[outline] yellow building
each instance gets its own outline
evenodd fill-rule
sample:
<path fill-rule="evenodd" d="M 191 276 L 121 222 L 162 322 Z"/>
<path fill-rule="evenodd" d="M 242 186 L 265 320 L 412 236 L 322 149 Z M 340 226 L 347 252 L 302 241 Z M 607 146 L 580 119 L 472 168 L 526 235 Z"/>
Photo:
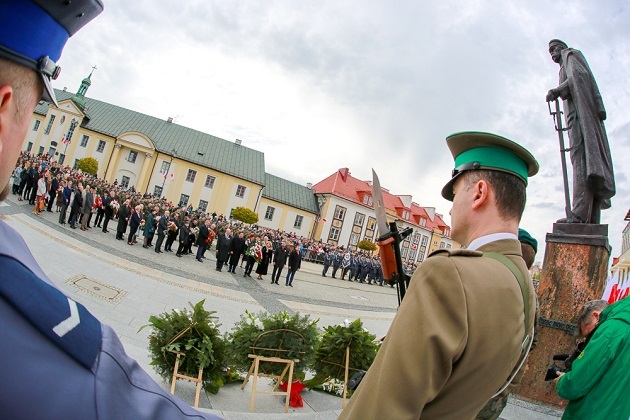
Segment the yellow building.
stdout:
<path fill-rule="evenodd" d="M 72 166 L 85 157 L 94 157 L 99 163 L 97 176 L 111 183 L 116 182 L 125 188 L 133 187 L 136 191 L 165 197 L 174 204 L 190 205 L 194 208 L 229 216 L 234 208 L 243 207 L 262 212 L 262 225 L 269 225 L 270 220 L 264 220 L 266 209 L 272 206 L 277 213 L 277 218 L 270 227 L 306 236 L 312 228 L 317 212 L 315 197 L 311 190 L 265 173 L 264 153 L 244 146 L 239 139 L 232 142 L 176 124 L 171 118 L 163 120 L 134 111 L 86 97 L 86 93 L 91 83 L 91 73 L 82 83 L 76 94 L 65 91 L 56 91 L 59 109 L 41 101 L 35 109 L 32 127 L 25 138 L 23 149 L 36 154 L 49 154 L 59 163 Z M 284 197 L 275 189 L 292 185 L 289 196 Z M 269 191 L 265 191 L 265 184 L 270 181 Z"/>

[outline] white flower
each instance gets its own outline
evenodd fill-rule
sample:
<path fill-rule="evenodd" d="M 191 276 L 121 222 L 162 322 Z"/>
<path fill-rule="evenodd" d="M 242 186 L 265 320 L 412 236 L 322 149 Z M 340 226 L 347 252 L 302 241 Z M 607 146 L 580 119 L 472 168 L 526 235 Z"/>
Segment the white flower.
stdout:
<path fill-rule="evenodd" d="M 260 330 L 263 330 L 264 328 L 264 326 L 261 320 L 257 318 L 256 318 L 253 323 L 254 326 Z"/>
<path fill-rule="evenodd" d="M 350 323 L 348 319 L 345 319 L 344 321 L 344 325 L 347 329 L 350 325 Z"/>

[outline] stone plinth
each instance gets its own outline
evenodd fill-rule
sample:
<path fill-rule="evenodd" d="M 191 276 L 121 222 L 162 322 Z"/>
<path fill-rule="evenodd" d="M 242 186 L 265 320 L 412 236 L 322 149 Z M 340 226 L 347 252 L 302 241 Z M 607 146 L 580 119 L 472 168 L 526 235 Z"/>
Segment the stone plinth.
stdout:
<path fill-rule="evenodd" d="M 512 393 L 529 400 L 562 408 L 567 402 L 557 396 L 554 382 L 545 382 L 544 377 L 554 354 L 571 354 L 575 348 L 578 338 L 575 334 L 579 332 L 575 323 L 582 305 L 587 301 L 601 298 L 605 287 L 610 249 L 607 236 L 607 225 L 561 224 L 554 224 L 553 233 L 547 234 L 545 256 L 538 291 L 540 310 L 537 345 L 529 356 L 527 369 L 520 385 Z M 557 364 L 563 367 L 562 361 Z"/>

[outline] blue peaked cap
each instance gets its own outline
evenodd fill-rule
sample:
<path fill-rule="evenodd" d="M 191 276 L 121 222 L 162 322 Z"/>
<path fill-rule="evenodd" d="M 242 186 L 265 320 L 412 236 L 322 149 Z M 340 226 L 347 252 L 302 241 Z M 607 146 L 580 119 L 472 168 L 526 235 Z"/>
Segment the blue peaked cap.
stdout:
<path fill-rule="evenodd" d="M 41 75 L 45 87 L 42 98 L 57 105 L 50 81 L 57 78 L 60 72 L 60 67 L 56 64 L 68 39 L 95 17 L 103 11 L 103 3 L 99 0 L 0 0 L 0 56 L 32 69 Z"/>

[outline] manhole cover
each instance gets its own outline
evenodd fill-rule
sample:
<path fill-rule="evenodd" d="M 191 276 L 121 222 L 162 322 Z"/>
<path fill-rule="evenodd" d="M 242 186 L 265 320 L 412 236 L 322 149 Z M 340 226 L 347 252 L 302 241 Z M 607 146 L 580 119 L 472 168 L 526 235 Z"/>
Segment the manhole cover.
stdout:
<path fill-rule="evenodd" d="M 369 301 L 369 299 L 365 297 L 361 296 L 350 295 L 350 297 L 357 300 L 368 301 Z"/>
<path fill-rule="evenodd" d="M 117 303 L 126 293 L 126 292 L 110 285 L 108 285 L 92 279 L 84 275 L 78 275 L 68 279 L 67 283 L 73 285 L 79 289 L 87 293 L 111 303 Z"/>

